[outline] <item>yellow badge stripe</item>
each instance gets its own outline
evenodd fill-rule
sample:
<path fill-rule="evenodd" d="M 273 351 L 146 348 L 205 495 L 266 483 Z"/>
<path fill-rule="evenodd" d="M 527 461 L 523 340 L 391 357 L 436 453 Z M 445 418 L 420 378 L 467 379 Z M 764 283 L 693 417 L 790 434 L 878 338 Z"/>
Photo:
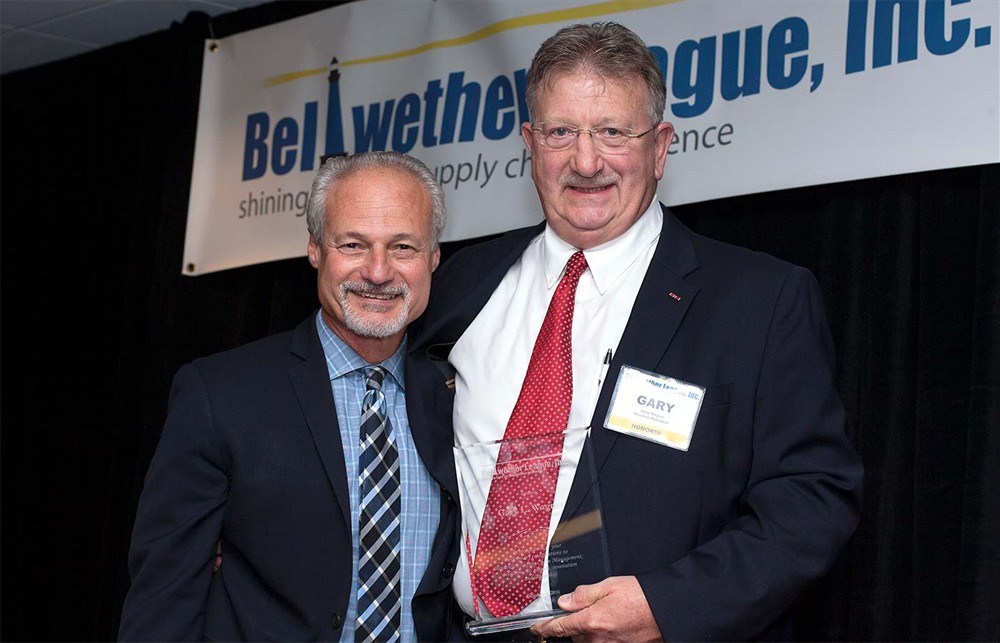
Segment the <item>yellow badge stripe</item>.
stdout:
<path fill-rule="evenodd" d="M 612 415 L 607 422 L 609 426 L 630 434 L 638 436 L 655 436 L 661 438 L 671 445 L 681 445 L 686 446 L 689 442 L 689 437 L 682 434 L 635 421 L 627 417 L 616 415 Z"/>

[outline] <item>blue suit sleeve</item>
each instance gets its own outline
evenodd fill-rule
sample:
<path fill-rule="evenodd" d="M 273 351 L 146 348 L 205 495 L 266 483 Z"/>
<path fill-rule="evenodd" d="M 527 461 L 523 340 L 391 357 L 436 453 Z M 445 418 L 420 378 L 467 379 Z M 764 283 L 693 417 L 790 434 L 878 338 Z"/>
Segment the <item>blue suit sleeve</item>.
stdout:
<path fill-rule="evenodd" d="M 818 286 L 810 272 L 793 267 L 776 296 L 761 356 L 753 416 L 752 464 L 736 517 L 716 536 L 672 565 L 637 575 L 665 640 L 744 640 L 758 635 L 786 610 L 807 585 L 826 572 L 857 525 L 860 514 L 862 467 L 846 433 L 846 417 L 833 380 L 832 343 L 822 308 Z"/>
<path fill-rule="evenodd" d="M 202 640 L 205 606 L 213 573 L 212 565 L 220 532 L 228 485 L 227 470 L 213 420 L 211 399 L 204 379 L 195 362 L 179 369 L 172 387 L 168 417 L 158 446 L 147 475 L 139 503 L 131 544 L 129 567 L 132 583 L 124 605 L 119 635 L 120 640 Z"/>

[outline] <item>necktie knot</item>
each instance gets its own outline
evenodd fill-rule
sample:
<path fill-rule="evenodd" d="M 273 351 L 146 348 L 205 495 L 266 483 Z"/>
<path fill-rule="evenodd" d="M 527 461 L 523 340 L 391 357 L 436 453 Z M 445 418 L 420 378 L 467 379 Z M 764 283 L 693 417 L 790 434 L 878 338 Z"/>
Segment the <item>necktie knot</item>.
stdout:
<path fill-rule="evenodd" d="M 567 279 L 578 280 L 582 273 L 587 269 L 588 265 L 585 255 L 582 251 L 576 251 L 569 259 L 567 263 L 565 273 L 563 279 Z"/>
<path fill-rule="evenodd" d="M 366 390 L 373 391 L 371 390 L 378 391 L 382 389 L 382 386 L 386 372 L 384 367 L 380 366 L 375 366 L 368 370 L 366 381 Z"/>

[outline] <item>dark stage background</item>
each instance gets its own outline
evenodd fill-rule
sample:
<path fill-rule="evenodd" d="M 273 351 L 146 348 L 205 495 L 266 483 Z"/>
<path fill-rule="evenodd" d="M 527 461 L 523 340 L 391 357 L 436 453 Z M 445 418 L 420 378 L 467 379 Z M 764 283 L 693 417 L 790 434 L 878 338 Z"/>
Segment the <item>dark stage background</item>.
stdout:
<path fill-rule="evenodd" d="M 2 639 L 7 640 L 102 640 L 114 638 L 127 583 L 126 560 L 129 534 L 143 475 L 158 439 L 172 373 L 185 361 L 291 327 L 316 307 L 314 272 L 302 258 L 190 278 L 181 275 L 181 256 L 194 143 L 203 41 L 210 34 L 207 16 L 194 14 L 166 31 L 68 60 L 2 77 L 2 456 Z M 816 640 L 1000 640 L 1000 239 L 1000 166 L 992 165 L 897 176 L 733 198 L 675 208 L 677 215 L 697 232 L 776 255 L 812 269 L 820 281 L 838 353 L 838 382 L 850 416 L 850 433 L 866 466 L 866 503 L 861 526 L 836 567 L 798 606 L 800 638 Z M 211 25 L 218 38 L 337 4 L 280 2 L 219 17 Z M 955 113 L 927 126 L 945 128 Z M 465 244 L 446 244 L 445 255 Z"/>

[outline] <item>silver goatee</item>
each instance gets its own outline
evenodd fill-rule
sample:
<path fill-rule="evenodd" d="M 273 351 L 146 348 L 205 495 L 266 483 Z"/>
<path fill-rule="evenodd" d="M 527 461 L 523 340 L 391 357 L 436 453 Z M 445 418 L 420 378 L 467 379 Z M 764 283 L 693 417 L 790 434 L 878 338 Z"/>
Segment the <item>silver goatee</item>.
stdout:
<path fill-rule="evenodd" d="M 338 300 L 345 316 L 345 324 L 352 332 L 365 337 L 382 338 L 394 335 L 405 329 L 411 308 L 410 290 L 406 284 L 388 284 L 378 285 L 363 281 L 347 281 L 340 284 Z M 349 300 L 348 293 L 363 296 L 382 298 L 389 302 L 398 297 L 402 297 L 402 305 L 397 315 L 390 319 L 370 319 L 365 312 L 379 312 L 383 305 L 375 299 L 370 303 L 362 302 L 357 306 Z"/>

